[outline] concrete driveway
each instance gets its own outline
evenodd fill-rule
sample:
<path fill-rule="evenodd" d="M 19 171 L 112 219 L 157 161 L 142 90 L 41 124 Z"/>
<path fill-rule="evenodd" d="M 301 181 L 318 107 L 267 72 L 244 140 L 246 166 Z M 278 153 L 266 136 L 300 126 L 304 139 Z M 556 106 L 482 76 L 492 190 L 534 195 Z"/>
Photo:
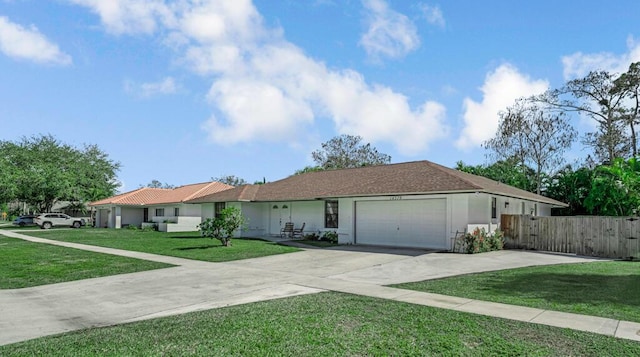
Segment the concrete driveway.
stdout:
<path fill-rule="evenodd" d="M 595 259 L 517 251 L 504 251 L 473 255 L 438 253 L 423 251 L 357 247 L 341 247 L 330 249 L 310 249 L 295 253 L 224 263 L 211 263 L 62 242 L 30 237 L 0 230 L 0 233 L 33 241 L 175 264 L 179 266 L 170 268 L 21 289 L 0 290 L 0 345 L 85 328 L 110 325 L 200 310 L 331 290 L 381 297 L 396 296 L 404 291 L 380 286 L 388 284 L 423 280 L 468 273 L 535 265 L 586 262 Z"/>

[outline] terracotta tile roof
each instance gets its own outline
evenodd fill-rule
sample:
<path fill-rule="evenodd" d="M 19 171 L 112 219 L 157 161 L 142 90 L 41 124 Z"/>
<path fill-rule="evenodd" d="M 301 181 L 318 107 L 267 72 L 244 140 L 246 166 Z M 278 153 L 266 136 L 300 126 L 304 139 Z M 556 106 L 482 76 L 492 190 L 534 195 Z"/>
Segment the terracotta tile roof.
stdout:
<path fill-rule="evenodd" d="M 293 176 L 277 181 L 260 185 L 249 185 L 189 200 L 188 203 L 243 201 L 278 201 L 309 200 L 327 198 L 381 195 L 400 195 L 463 192 L 483 192 L 519 198 L 561 206 L 566 206 L 564 203 L 479 176 L 462 172 L 427 161 L 412 162 L 347 169 L 313 172 Z"/>
<path fill-rule="evenodd" d="M 218 182 L 201 183 L 186 185 L 172 189 L 150 188 L 146 187 L 135 190 L 101 200 L 90 203 L 89 206 L 94 206 L 110 204 L 117 205 L 151 205 L 173 203 L 178 203 L 208 195 L 233 188 L 233 186 L 228 185 Z"/>

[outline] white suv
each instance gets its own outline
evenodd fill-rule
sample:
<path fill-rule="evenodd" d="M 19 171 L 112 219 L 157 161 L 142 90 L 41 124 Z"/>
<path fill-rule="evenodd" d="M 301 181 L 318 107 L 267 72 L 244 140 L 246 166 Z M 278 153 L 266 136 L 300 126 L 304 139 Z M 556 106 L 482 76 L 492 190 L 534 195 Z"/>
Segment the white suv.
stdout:
<path fill-rule="evenodd" d="M 54 226 L 63 226 L 75 228 L 79 228 L 86 224 L 84 219 L 71 217 L 65 214 L 59 213 L 47 213 L 39 215 L 34 219 L 34 223 L 39 226 L 43 229 L 48 229 Z"/>

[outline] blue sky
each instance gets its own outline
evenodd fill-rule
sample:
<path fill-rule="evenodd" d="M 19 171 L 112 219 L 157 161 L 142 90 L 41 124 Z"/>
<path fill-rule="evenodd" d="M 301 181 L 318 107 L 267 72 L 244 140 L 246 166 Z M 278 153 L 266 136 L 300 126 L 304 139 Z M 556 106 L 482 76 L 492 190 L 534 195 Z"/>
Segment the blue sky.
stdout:
<path fill-rule="evenodd" d="M 96 144 L 122 165 L 119 175 L 124 190 L 132 190 L 154 179 L 176 185 L 208 181 L 211 177 L 232 174 L 252 182 L 259 180 L 275 181 L 313 163 L 309 154 L 324 142 L 339 134 L 359 135 L 397 162 L 427 159 L 451 167 L 459 160 L 473 165 L 487 162 L 480 144 L 494 133 L 499 113 L 518 97 L 534 94 L 594 70 L 625 71 L 631 62 L 640 61 L 640 4 L 637 0 L 599 1 L 494 1 L 288 0 L 179 1 L 145 0 L 0 0 L 0 140 L 18 140 L 22 137 L 48 133 L 71 145 Z M 593 124 L 576 116 L 573 124 L 582 132 L 589 131 Z M 579 145 L 566 155 L 569 162 L 588 154 Z"/>

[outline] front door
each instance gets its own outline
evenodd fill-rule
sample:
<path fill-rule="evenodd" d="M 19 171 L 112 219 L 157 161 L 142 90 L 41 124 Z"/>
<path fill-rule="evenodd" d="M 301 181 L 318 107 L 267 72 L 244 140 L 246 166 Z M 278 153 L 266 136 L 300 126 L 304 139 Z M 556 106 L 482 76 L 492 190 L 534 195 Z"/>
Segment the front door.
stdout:
<path fill-rule="evenodd" d="M 281 230 L 285 223 L 291 221 L 291 203 L 272 203 L 270 211 L 270 235 L 279 235 Z"/>

